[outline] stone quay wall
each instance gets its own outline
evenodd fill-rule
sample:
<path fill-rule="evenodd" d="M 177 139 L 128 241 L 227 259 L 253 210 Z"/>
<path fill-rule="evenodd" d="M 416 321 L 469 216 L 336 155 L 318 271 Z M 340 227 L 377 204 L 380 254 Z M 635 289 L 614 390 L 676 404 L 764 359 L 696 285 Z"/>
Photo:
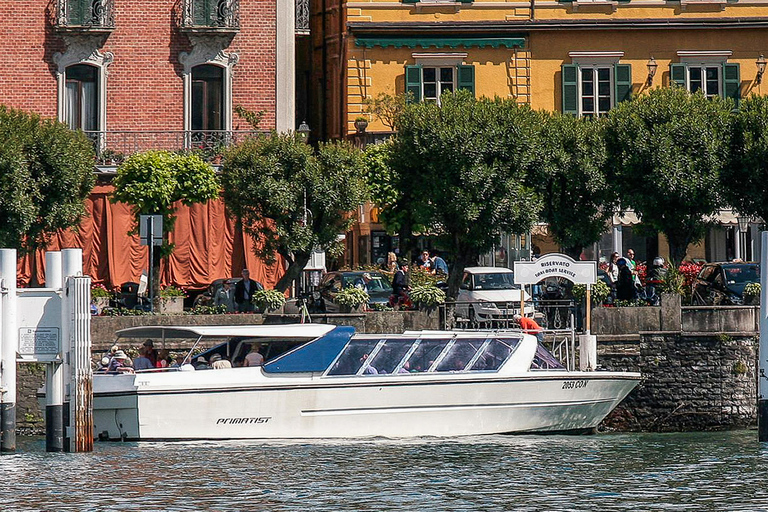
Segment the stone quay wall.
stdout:
<path fill-rule="evenodd" d="M 660 307 L 620 308 L 597 308 L 592 320 L 598 335 L 598 364 L 606 369 L 621 371 L 641 371 L 643 381 L 603 423 L 604 428 L 626 431 L 695 431 L 743 428 L 756 426 L 757 356 L 759 339 L 757 307 L 680 307 L 678 298 L 667 297 Z"/>

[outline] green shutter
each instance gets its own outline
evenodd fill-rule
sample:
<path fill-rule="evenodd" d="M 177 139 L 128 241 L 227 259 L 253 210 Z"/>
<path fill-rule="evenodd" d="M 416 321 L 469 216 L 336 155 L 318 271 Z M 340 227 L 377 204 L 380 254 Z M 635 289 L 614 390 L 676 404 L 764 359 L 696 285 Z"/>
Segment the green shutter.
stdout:
<path fill-rule="evenodd" d="M 458 2 L 463 3 L 471 3 L 475 0 L 458 0 Z"/>
<path fill-rule="evenodd" d="M 738 108 L 740 99 L 740 69 L 739 64 L 731 64 L 725 63 L 723 66 L 724 88 L 724 97 L 733 99 L 737 108 Z"/>
<path fill-rule="evenodd" d="M 458 85 L 458 90 L 469 90 L 475 96 L 475 73 L 474 66 L 470 65 L 457 65 Z"/>
<path fill-rule="evenodd" d="M 562 92 L 562 113 L 567 114 L 578 115 L 578 66 L 574 64 L 565 64 L 561 66 Z"/>
<path fill-rule="evenodd" d="M 89 19 L 87 15 L 87 4 L 90 4 L 90 1 L 82 0 L 68 0 L 67 5 L 67 21 L 69 25 L 76 26 L 81 26 L 86 24 Z"/>
<path fill-rule="evenodd" d="M 402 3 L 413 4 L 417 3 L 420 1 L 418 0 L 402 0 Z"/>
<path fill-rule="evenodd" d="M 630 64 L 615 64 L 614 69 L 615 103 L 617 103 L 628 100 L 631 98 L 633 82 L 632 84 L 632 73 Z"/>
<path fill-rule="evenodd" d="M 411 93 L 413 102 L 421 102 L 421 65 L 415 65 L 409 66 L 408 64 L 405 68 L 406 93 Z"/>
<path fill-rule="evenodd" d="M 684 88 L 686 88 L 686 65 L 682 64 L 670 64 L 670 84 L 675 83 Z"/>

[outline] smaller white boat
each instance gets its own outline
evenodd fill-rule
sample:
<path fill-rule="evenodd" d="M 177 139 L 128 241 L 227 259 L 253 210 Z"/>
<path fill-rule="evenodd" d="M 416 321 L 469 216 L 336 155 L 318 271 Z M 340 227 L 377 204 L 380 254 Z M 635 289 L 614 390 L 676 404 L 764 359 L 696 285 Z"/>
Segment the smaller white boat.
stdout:
<path fill-rule="evenodd" d="M 407 332 L 403 334 L 356 334 L 351 327 L 314 324 L 295 325 L 140 327 L 118 331 L 118 343 L 139 344 L 146 338 L 155 340 L 155 346 L 167 339 L 194 339 L 212 348 L 203 354 L 207 359 L 215 353 L 226 359 L 239 360 L 258 342 L 266 361 L 263 366 L 187 371 L 170 370 L 94 375 L 94 414 L 95 436 L 102 439 L 159 440 L 202 439 L 265 439 L 451 436 L 506 433 L 552 432 L 589 432 L 639 383 L 640 373 L 568 371 L 532 336 L 516 332 Z"/>

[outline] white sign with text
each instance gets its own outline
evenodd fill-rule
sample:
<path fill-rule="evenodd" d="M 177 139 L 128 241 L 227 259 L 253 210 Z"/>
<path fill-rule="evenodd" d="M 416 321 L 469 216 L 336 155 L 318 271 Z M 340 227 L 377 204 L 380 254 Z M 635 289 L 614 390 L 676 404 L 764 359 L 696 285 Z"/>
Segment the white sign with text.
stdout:
<path fill-rule="evenodd" d="M 597 277 L 597 263 L 593 261 L 577 261 L 564 254 L 552 253 L 543 256 L 534 261 L 514 261 L 514 283 L 519 284 L 535 284 L 547 278 L 554 277 L 559 277 L 567 279 L 576 284 L 595 284 Z"/>

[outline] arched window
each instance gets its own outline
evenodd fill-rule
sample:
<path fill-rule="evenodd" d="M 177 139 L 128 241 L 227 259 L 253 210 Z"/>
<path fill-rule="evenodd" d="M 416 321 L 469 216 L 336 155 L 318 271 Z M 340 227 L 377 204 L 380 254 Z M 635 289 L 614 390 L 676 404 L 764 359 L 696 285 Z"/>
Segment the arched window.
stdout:
<path fill-rule="evenodd" d="M 64 115 L 63 120 L 71 129 L 80 129 L 84 131 L 97 131 L 99 127 L 99 89 L 98 68 L 85 64 L 77 64 L 65 68 L 65 92 L 63 108 Z"/>
<path fill-rule="evenodd" d="M 222 130 L 226 129 L 224 116 L 225 104 L 224 68 L 216 65 L 204 64 L 192 68 L 192 76 L 191 129 L 195 131 L 201 131 Z"/>

